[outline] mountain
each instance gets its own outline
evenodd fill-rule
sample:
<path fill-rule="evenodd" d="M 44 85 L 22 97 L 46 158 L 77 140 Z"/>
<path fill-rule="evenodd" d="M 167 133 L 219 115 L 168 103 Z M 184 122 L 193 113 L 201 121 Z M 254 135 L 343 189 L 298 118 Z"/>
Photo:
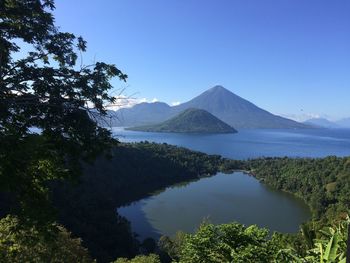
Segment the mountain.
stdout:
<path fill-rule="evenodd" d="M 117 118 L 114 119 L 112 126 L 123 126 L 127 127 L 154 124 L 164 121 L 173 117 L 186 109 L 193 108 L 202 109 L 207 111 L 224 122 L 235 128 L 281 128 L 285 129 L 294 128 L 309 128 L 311 126 L 301 123 L 272 114 L 258 107 L 252 103 L 242 98 L 221 86 L 215 86 L 189 101 L 180 105 L 172 107 L 164 103 L 144 103 L 138 104 L 131 108 L 127 108 L 121 109 L 116 112 Z"/>
<path fill-rule="evenodd" d="M 161 102 L 155 102 L 153 103 L 143 103 L 137 104 L 131 108 L 123 108 L 115 112 L 114 117 L 112 122 L 112 126 L 138 126 L 142 125 L 158 123 L 170 118 L 177 114 L 173 110 L 168 104 Z"/>
<path fill-rule="evenodd" d="M 164 132 L 187 133 L 233 133 L 237 132 L 236 130 L 227 124 L 215 117 L 215 116 L 204 110 L 192 108 L 189 108 L 172 118 L 159 124 L 142 126 L 129 128 L 127 129 L 131 130 L 151 132 Z"/>
<path fill-rule="evenodd" d="M 312 125 L 317 127 L 328 128 L 339 128 L 339 125 L 324 118 L 314 118 L 307 120 L 303 122 L 303 123 L 310 125 Z"/>
<path fill-rule="evenodd" d="M 258 107 L 252 103 L 238 96 L 221 86 L 215 86 L 196 97 L 188 102 L 179 105 L 175 107 L 181 110 L 188 108 L 197 108 L 206 110 L 228 124 L 236 128 L 304 128 L 308 126 L 270 113 Z"/>
<path fill-rule="evenodd" d="M 336 122 L 336 124 L 337 124 L 342 127 L 345 128 L 350 128 L 350 118 L 345 118 L 343 119 L 342 119 Z"/>

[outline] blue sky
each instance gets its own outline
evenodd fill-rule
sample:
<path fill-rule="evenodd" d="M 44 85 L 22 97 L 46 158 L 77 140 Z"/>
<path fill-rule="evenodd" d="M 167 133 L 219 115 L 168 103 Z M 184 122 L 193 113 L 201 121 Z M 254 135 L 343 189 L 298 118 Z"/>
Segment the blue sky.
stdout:
<path fill-rule="evenodd" d="M 307 114 L 326 115 L 333 119 L 350 116 L 350 1 L 344 0 L 168 0 L 101 0 L 97 1 L 69 0 L 56 1 L 55 19 L 62 31 L 69 31 L 82 36 L 88 41 L 88 52 L 84 56 L 84 62 L 88 63 L 94 60 L 113 63 L 130 76 L 126 85 L 115 80 L 115 87 L 127 87 L 126 94 L 151 100 L 155 98 L 170 104 L 174 102 L 185 102 L 216 84 L 220 84 L 238 95 L 275 114 L 294 115 L 298 116 Z"/>

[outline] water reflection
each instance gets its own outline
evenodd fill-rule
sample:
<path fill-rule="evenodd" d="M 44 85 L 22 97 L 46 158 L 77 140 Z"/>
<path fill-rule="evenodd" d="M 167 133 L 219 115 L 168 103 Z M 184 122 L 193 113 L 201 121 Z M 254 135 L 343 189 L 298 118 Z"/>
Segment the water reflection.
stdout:
<path fill-rule="evenodd" d="M 168 188 L 161 192 L 125 207 L 119 208 L 118 212 L 129 220 L 134 231 L 139 234 L 141 238 L 151 237 L 158 238 L 160 234 L 173 235 L 179 230 L 192 233 L 205 218 L 216 224 L 225 223 L 236 221 L 247 225 L 256 224 L 262 227 L 266 227 L 274 231 L 289 232 L 297 232 L 300 224 L 309 219 L 310 215 L 309 209 L 303 201 L 289 194 L 271 189 L 263 185 L 256 179 L 241 172 L 236 172 L 229 175 L 220 173 L 215 176 Z"/>

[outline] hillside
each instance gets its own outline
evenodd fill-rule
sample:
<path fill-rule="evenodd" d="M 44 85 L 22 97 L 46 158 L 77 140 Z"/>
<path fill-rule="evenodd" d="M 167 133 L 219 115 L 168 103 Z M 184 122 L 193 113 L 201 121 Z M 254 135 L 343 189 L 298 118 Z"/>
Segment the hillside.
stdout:
<path fill-rule="evenodd" d="M 163 132 L 186 133 L 233 133 L 237 132 L 236 130 L 227 124 L 217 118 L 208 112 L 207 111 L 193 108 L 185 110 L 179 114 L 172 118 L 159 124 L 143 126 L 129 128 L 129 130 L 143 131 L 150 132 Z"/>
<path fill-rule="evenodd" d="M 114 116 L 111 126 L 122 126 L 126 127 L 135 126 L 152 125 L 169 119 L 189 108 L 195 108 L 205 110 L 229 125 L 238 129 L 243 128 L 278 128 L 282 129 L 301 128 L 310 128 L 310 125 L 301 123 L 275 115 L 258 107 L 252 103 L 242 98 L 221 86 L 215 86 L 189 101 L 177 106 L 170 106 L 164 103 L 141 103 L 131 108 L 119 109 Z"/>

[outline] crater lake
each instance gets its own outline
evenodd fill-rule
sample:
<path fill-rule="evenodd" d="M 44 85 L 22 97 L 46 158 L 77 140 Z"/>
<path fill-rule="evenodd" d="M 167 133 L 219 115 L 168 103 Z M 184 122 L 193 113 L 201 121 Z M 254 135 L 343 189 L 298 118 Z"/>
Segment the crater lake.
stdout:
<path fill-rule="evenodd" d="M 118 213 L 128 219 L 131 223 L 132 230 L 142 239 L 149 237 L 157 238 L 161 235 L 173 235 L 178 231 L 193 232 L 204 219 L 216 224 L 235 221 L 248 225 L 255 224 L 261 227 L 266 227 L 272 231 L 289 232 L 297 232 L 301 223 L 307 221 L 311 216 L 308 206 L 301 200 L 289 194 L 275 190 L 261 183 L 253 177 L 241 172 L 236 172 L 232 174 L 220 174 L 195 181 L 172 186 L 155 193 L 150 197 L 142 199 L 126 206 L 118 208 Z M 263 157 L 323 157 L 331 155 L 340 156 L 350 156 L 350 129 L 311 129 L 289 130 L 241 130 L 236 134 L 186 134 L 141 132 L 127 131 L 122 128 L 113 128 L 113 133 L 121 142 L 133 142 L 146 141 L 176 145 L 211 154 L 218 154 L 228 158 L 237 159 L 245 159 Z"/>

